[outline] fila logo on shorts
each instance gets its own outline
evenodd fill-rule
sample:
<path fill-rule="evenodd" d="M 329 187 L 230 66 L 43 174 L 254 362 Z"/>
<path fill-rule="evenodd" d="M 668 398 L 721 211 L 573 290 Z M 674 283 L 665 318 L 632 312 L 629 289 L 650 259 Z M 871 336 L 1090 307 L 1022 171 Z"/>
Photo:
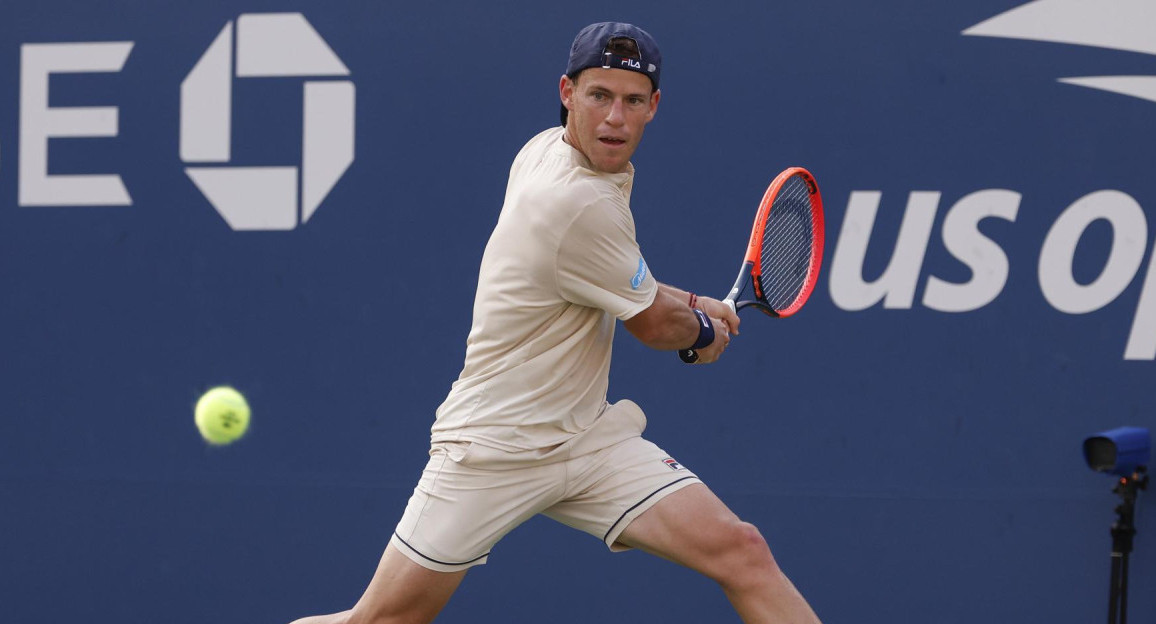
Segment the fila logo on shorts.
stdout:
<path fill-rule="evenodd" d="M 661 461 L 673 470 L 681 470 L 684 468 L 677 461 L 672 458 L 667 458 Z"/>

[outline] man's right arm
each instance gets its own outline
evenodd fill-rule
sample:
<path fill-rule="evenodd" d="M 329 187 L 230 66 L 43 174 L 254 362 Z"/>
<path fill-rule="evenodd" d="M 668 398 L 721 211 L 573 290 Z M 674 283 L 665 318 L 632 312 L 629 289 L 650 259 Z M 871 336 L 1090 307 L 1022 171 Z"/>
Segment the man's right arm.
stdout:
<path fill-rule="evenodd" d="M 659 350 L 681 350 L 692 346 L 698 339 L 700 328 L 699 320 L 693 310 L 688 304 L 690 294 L 685 291 L 660 283 L 654 302 L 647 308 L 624 322 L 624 326 L 634 337 L 647 346 Z M 720 317 L 711 317 L 715 337 L 712 343 L 698 350 L 699 363 L 710 363 L 717 360 L 729 342 L 731 326 L 737 327 L 738 319 L 728 308 L 720 312 L 717 305 L 712 309 L 699 306 L 709 313 L 719 313 Z"/>

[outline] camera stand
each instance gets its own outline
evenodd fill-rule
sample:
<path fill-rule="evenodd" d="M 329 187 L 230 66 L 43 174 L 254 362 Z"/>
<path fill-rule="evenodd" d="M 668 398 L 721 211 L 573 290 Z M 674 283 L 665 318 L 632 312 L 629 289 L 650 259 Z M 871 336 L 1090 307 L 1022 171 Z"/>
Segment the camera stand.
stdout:
<path fill-rule="evenodd" d="M 1128 566 L 1133 543 L 1133 537 L 1136 533 L 1134 522 L 1135 501 L 1139 490 L 1145 490 L 1148 482 L 1148 475 L 1143 473 L 1145 468 L 1141 467 L 1130 477 L 1122 477 L 1112 491 L 1121 496 L 1124 501 L 1115 508 L 1117 519 L 1111 527 L 1112 543 L 1109 609 L 1109 624 L 1127 624 L 1127 614 Z"/>

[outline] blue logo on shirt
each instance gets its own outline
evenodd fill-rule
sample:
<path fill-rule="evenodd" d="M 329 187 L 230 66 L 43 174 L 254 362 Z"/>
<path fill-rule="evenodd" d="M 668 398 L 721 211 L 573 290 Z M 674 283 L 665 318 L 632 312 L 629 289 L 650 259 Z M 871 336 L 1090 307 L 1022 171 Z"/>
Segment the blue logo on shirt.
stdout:
<path fill-rule="evenodd" d="M 632 289 L 636 289 L 641 285 L 647 274 L 647 268 L 644 259 L 640 256 L 638 263 L 638 268 L 631 281 Z"/>

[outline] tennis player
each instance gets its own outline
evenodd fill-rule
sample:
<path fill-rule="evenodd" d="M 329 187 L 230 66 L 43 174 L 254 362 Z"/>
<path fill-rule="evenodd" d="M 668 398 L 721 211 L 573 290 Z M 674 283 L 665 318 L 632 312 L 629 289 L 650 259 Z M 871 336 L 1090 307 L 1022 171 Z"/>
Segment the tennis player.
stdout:
<path fill-rule="evenodd" d="M 647 32 L 627 23 L 598 23 L 582 29 L 572 44 L 567 68 L 559 83 L 563 126 L 544 131 L 525 145 L 512 164 L 504 205 L 483 257 L 463 370 L 436 414 L 428 463 L 364 595 L 350 612 L 299 619 L 296 624 L 431 622 L 473 566 L 484 564 L 500 538 L 529 518 L 542 514 L 601 539 L 613 551 L 637 548 L 691 568 L 717 581 L 745 623 L 816 623 L 818 618 L 778 567 L 758 529 L 740 520 L 689 470 L 642 435 L 646 420 L 641 408 L 627 399 L 611 405 L 606 400 L 612 341 L 617 319 L 639 341 L 658 350 L 699 349 L 699 363 L 716 362 L 739 327 L 739 319 L 726 304 L 657 282 L 640 252 L 629 203 L 634 174 L 630 159 L 657 110 L 662 61 L 656 43 Z"/>

